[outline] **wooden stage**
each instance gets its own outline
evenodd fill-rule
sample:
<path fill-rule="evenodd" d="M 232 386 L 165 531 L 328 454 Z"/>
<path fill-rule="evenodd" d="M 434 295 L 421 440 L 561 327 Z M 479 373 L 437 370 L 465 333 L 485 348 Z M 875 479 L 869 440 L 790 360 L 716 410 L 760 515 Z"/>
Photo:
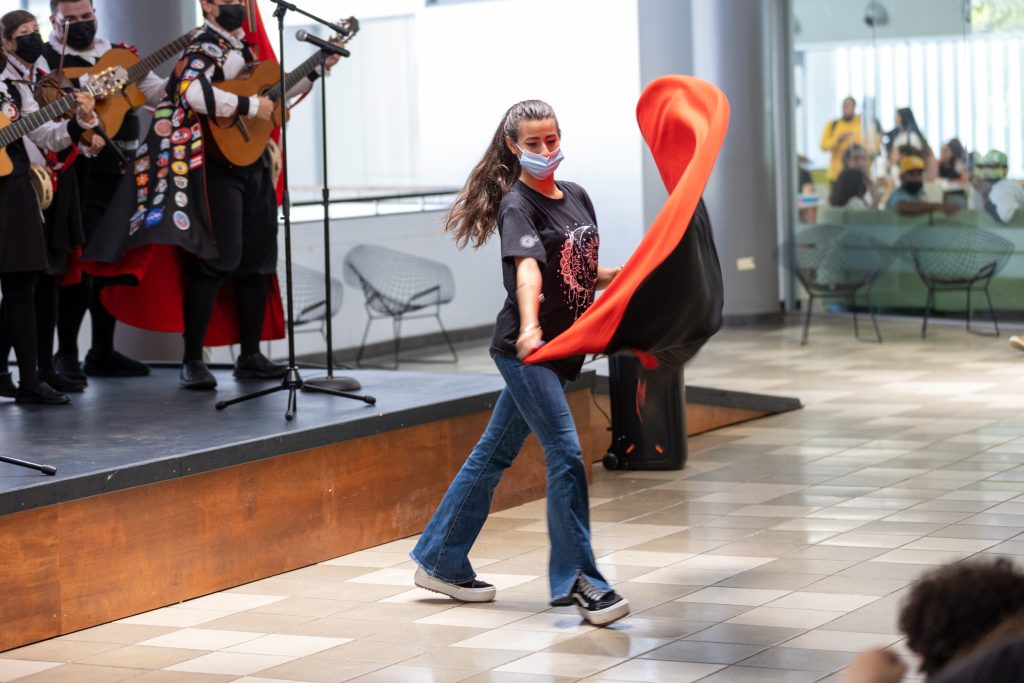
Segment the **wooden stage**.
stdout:
<path fill-rule="evenodd" d="M 57 466 L 55 478 L 0 462 L 0 651 L 169 605 L 419 533 L 485 426 L 503 382 L 499 376 L 362 370 L 350 371 L 377 400 L 376 406 L 320 394 L 300 394 L 296 419 L 286 423 L 284 391 L 216 412 L 214 402 L 274 384 L 235 381 L 227 370 L 218 370 L 219 392 L 197 393 L 178 389 L 177 368 L 156 368 L 148 379 L 91 379 L 89 388 L 68 407 L 15 406 L 12 401 L 0 401 L 0 454 Z M 594 406 L 604 400 L 594 372 L 588 372 L 567 390 L 588 465 L 601 458 L 609 442 L 606 420 Z M 539 446 L 533 436 L 495 493 L 494 510 L 544 497 L 545 471 Z M 726 405 L 688 411 L 690 426 L 704 429 L 773 412 Z"/>

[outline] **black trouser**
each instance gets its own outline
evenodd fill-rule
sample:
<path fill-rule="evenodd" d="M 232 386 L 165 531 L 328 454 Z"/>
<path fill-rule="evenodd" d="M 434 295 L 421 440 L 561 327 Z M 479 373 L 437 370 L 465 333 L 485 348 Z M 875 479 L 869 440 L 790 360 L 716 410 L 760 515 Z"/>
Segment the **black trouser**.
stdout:
<path fill-rule="evenodd" d="M 80 284 L 59 287 L 57 297 L 57 318 L 58 354 L 79 358 L 78 337 L 86 311 L 90 312 L 92 327 L 92 336 L 91 348 L 100 353 L 113 351 L 116 320 L 105 307 L 100 297 L 103 288 L 110 283 L 110 279 L 83 274 Z"/>
<path fill-rule="evenodd" d="M 276 202 L 269 167 L 261 161 L 249 167 L 231 168 L 212 163 L 207 165 L 207 194 L 209 198 L 210 216 L 220 254 L 213 260 L 196 262 L 184 291 L 184 362 L 201 360 L 203 343 L 222 283 L 231 274 L 235 279 L 235 302 L 238 313 L 241 354 L 246 355 L 257 352 L 264 321 L 268 288 L 268 275 L 276 270 L 277 243 Z"/>
<path fill-rule="evenodd" d="M 5 364 L 10 348 L 14 348 L 19 368 L 19 381 L 21 386 L 33 388 L 39 385 L 37 369 L 37 325 L 35 289 L 40 273 L 36 271 L 0 274 L 0 291 L 3 297 L 0 303 L 0 344 L 4 344 L 3 357 Z"/>

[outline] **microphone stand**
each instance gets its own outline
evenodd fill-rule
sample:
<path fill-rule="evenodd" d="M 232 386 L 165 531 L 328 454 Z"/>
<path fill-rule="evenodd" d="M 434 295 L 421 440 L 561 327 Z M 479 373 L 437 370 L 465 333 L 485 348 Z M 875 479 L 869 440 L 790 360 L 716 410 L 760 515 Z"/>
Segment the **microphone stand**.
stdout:
<path fill-rule="evenodd" d="M 56 474 L 58 468 L 51 466 L 38 464 L 4 456 L 0 456 L 0 462 L 3 462 L 35 470 L 47 475 L 52 476 Z"/>
<path fill-rule="evenodd" d="M 278 21 L 279 51 L 279 74 L 278 93 L 281 110 L 281 136 L 282 170 L 284 186 L 282 205 L 285 233 L 286 290 L 289 362 L 287 371 L 281 385 L 228 400 L 217 402 L 215 408 L 220 411 L 232 405 L 282 391 L 289 391 L 285 419 L 291 422 L 297 410 L 297 392 L 302 388 L 304 383 L 296 365 L 294 335 L 292 258 L 291 241 L 290 199 L 288 180 L 287 137 L 287 112 L 288 106 L 286 86 L 284 22 L 286 13 L 290 8 L 323 24 L 329 23 L 296 8 L 293 4 L 283 0 L 270 0 L 278 6 L 274 14 Z M 371 396 L 361 396 L 329 388 L 311 387 L 311 391 L 345 397 L 360 401 L 373 406 L 377 400 Z"/>
<path fill-rule="evenodd" d="M 344 376 L 334 377 L 333 336 L 332 283 L 331 272 L 330 225 L 329 213 L 330 193 L 328 178 L 328 162 L 326 86 L 327 74 L 326 62 L 327 54 L 320 50 L 321 84 L 322 157 L 323 179 L 322 194 L 323 218 L 326 325 L 327 363 L 327 376 L 307 380 L 303 386 L 303 390 L 312 391 L 323 388 L 332 389 L 339 391 L 357 391 L 361 389 L 360 383 L 355 378 Z"/>

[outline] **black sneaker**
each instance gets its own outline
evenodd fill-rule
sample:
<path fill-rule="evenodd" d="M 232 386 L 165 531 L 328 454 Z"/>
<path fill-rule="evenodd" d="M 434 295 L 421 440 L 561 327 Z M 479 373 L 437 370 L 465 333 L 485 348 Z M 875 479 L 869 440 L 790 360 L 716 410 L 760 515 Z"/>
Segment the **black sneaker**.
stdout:
<path fill-rule="evenodd" d="M 30 387 L 20 384 L 17 389 L 15 398 L 16 403 L 23 404 L 58 405 L 65 405 L 71 403 L 71 399 L 66 394 L 56 391 L 44 382 L 40 382 L 38 385 Z"/>
<path fill-rule="evenodd" d="M 0 397 L 11 398 L 15 398 L 16 394 L 16 387 L 13 380 L 11 372 L 0 373 Z"/>
<path fill-rule="evenodd" d="M 570 594 L 575 601 L 582 617 L 592 625 L 603 626 L 628 615 L 630 611 L 628 601 L 613 590 L 605 591 L 593 585 L 584 576 L 579 576 L 576 581 Z"/>
<path fill-rule="evenodd" d="M 245 356 L 240 356 L 236 361 L 234 371 L 234 377 L 238 379 L 272 379 L 284 377 L 288 369 L 286 365 L 272 362 L 259 351 Z"/>
<path fill-rule="evenodd" d="M 485 582 L 474 579 L 460 584 L 449 583 L 437 578 L 429 576 L 422 568 L 418 568 L 415 574 L 414 581 L 415 585 L 426 590 L 442 594 L 463 602 L 489 602 L 494 600 L 497 591 L 494 586 Z"/>
<path fill-rule="evenodd" d="M 184 362 L 180 371 L 180 380 L 183 387 L 192 390 L 213 390 L 217 385 L 217 380 L 209 370 L 206 365 L 202 360 Z"/>
<path fill-rule="evenodd" d="M 64 354 L 57 354 L 54 358 L 54 364 L 56 372 L 72 380 L 80 382 L 87 385 L 87 377 L 83 370 L 81 364 L 76 355 Z"/>
<path fill-rule="evenodd" d="M 148 365 L 124 355 L 116 351 L 99 352 L 91 349 L 87 354 L 84 365 L 84 370 L 87 375 L 111 377 L 120 377 L 143 376 L 150 374 L 150 369 Z"/>
<path fill-rule="evenodd" d="M 70 392 L 74 393 L 83 392 L 86 385 L 82 382 L 67 377 L 57 372 L 40 372 L 39 377 L 41 380 L 57 391 L 66 393 Z"/>

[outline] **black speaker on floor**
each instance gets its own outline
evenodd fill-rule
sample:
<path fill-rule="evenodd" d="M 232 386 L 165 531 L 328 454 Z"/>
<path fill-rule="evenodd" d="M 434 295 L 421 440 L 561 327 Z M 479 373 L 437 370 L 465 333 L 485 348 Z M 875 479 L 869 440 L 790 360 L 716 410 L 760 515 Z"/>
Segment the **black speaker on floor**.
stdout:
<path fill-rule="evenodd" d="M 684 468 L 687 458 L 687 448 L 685 410 L 685 389 L 682 369 L 666 368 L 645 370 L 634 355 L 617 355 L 609 358 L 609 382 L 612 430 L 612 442 L 602 461 L 606 469 L 653 470 L 676 470 Z"/>

